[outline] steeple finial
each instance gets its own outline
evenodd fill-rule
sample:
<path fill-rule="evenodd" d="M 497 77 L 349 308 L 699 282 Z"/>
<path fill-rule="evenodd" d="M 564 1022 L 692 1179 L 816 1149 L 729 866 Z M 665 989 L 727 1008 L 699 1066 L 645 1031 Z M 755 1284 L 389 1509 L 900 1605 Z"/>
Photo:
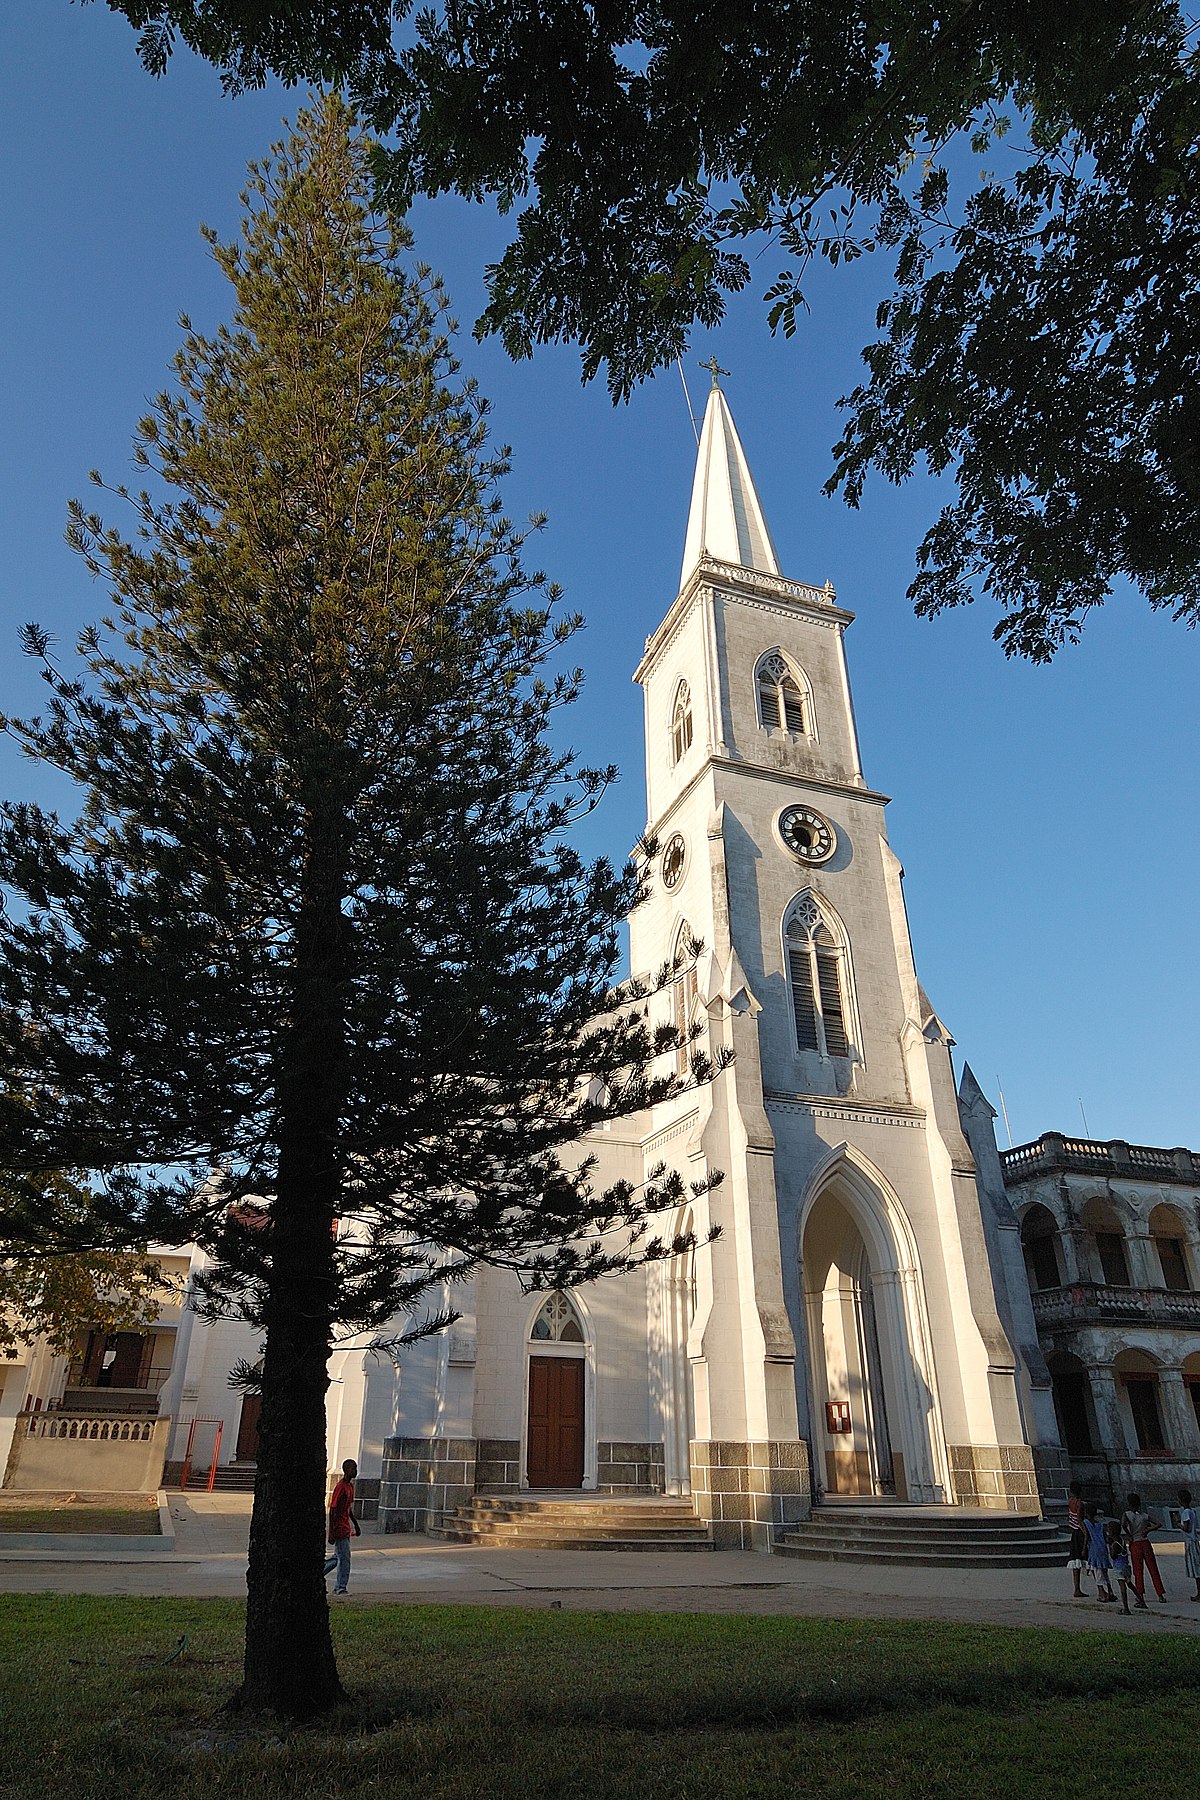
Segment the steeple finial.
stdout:
<path fill-rule="evenodd" d="M 701 365 L 711 373 L 712 381 L 699 442 L 681 577 L 681 590 L 703 557 L 774 575 L 780 572 L 755 485 L 718 377 L 728 373 L 713 357 Z"/>

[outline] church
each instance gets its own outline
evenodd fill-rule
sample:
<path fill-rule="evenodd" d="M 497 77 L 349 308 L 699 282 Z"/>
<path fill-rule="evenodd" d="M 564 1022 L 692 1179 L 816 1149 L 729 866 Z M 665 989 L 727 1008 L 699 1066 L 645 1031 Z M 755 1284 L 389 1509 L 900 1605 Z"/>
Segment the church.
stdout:
<path fill-rule="evenodd" d="M 968 1071 L 956 1094 L 949 1035 L 923 992 L 914 965 L 898 859 L 887 838 L 886 800 L 861 769 L 846 652 L 851 615 L 833 593 L 783 574 L 724 392 L 714 372 L 698 448 L 679 592 L 646 644 L 635 678 L 644 690 L 648 834 L 658 842 L 650 899 L 631 917 L 631 968 L 636 974 L 678 960 L 681 973 L 657 1002 L 682 1028 L 700 1023 L 708 1050 L 732 1049 L 733 1065 L 715 1080 L 589 1141 L 600 1185 L 668 1163 L 689 1182 L 720 1169 L 722 1183 L 663 1225 L 669 1234 L 694 1232 L 698 1248 L 669 1262 L 563 1294 L 524 1295 L 509 1275 L 485 1269 L 451 1297 L 464 1316 L 448 1334 L 412 1350 L 400 1367 L 333 1371 L 362 1391 L 352 1404 L 364 1474 L 380 1474 L 379 1511 L 386 1529 L 416 1530 L 473 1495 L 544 1490 L 687 1496 L 719 1546 L 766 1549 L 826 1495 L 1034 1513 L 1065 1494 L 1066 1463 L 1032 1313 L 1016 1219 L 1005 1199 L 987 1105 Z"/>
<path fill-rule="evenodd" d="M 769 1550 L 870 1503 L 938 1508 L 941 1522 L 985 1509 L 1014 1530 L 1064 1508 L 1068 1477 L 1112 1510 L 1129 1486 L 1161 1504 L 1200 1479 L 1200 1153 L 1046 1134 L 1032 1144 L 998 1150 L 992 1109 L 968 1067 L 956 1085 L 949 1035 L 916 976 L 898 858 L 887 841 L 886 800 L 861 767 L 846 651 L 852 616 L 833 591 L 783 574 L 716 368 L 699 441 L 679 588 L 634 672 L 644 694 L 649 898 L 631 916 L 631 971 L 679 970 L 648 1004 L 731 1063 L 711 1082 L 590 1137 L 598 1187 L 673 1166 L 696 1198 L 658 1226 L 664 1238 L 694 1237 L 688 1253 L 564 1293 L 524 1294 L 514 1276 L 486 1268 L 442 1298 L 462 1315 L 453 1328 L 390 1359 L 354 1345 L 330 1359 L 328 1468 L 357 1459 L 364 1512 L 386 1530 L 471 1536 L 481 1508 L 570 1495 L 685 1517 L 707 1546 Z M 196 1246 L 155 1251 L 180 1284 L 150 1331 L 82 1334 L 74 1359 L 35 1344 L 0 1359 L 0 1461 L 6 1486 L 103 1486 L 155 1486 L 165 1476 L 252 1485 L 259 1400 L 230 1390 L 230 1368 L 260 1352 L 246 1324 L 203 1325 L 178 1293 L 206 1259 Z"/>

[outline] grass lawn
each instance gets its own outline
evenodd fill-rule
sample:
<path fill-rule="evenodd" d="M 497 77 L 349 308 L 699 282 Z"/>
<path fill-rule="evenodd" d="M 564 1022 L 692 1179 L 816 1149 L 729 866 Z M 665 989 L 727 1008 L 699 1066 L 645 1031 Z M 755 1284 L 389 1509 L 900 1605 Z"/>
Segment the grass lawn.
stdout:
<path fill-rule="evenodd" d="M 847 1800 L 1012 1796 L 1136 1800 L 1191 1792 L 1200 1722 L 1200 1640 L 1178 1634 L 1075 1633 L 934 1624 L 381 1605 L 338 1609 L 333 1621 L 341 1668 L 356 1706 L 318 1730 L 247 1729 L 224 1722 L 218 1708 L 238 1681 L 240 1610 L 233 1602 L 0 1595 L 0 1792 L 9 1800 L 196 1800 L 224 1794 L 243 1800 L 442 1800 L 627 1800 L 762 1795 Z"/>
<path fill-rule="evenodd" d="M 147 1504 L 134 1508 L 127 1505 L 114 1507 L 83 1502 L 30 1506 L 0 1502 L 0 1532 L 97 1533 L 131 1535 L 159 1535 L 160 1525 L 157 1504 Z"/>

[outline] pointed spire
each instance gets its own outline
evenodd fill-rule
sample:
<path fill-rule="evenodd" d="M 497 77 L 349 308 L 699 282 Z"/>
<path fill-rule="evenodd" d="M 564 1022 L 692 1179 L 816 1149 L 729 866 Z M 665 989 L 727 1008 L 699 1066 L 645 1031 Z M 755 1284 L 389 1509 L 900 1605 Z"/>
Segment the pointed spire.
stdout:
<path fill-rule="evenodd" d="M 705 366 L 712 374 L 712 384 L 701 431 L 681 577 L 681 589 L 702 556 L 777 575 L 780 571 L 750 470 L 719 380 L 724 372 L 714 358 Z"/>

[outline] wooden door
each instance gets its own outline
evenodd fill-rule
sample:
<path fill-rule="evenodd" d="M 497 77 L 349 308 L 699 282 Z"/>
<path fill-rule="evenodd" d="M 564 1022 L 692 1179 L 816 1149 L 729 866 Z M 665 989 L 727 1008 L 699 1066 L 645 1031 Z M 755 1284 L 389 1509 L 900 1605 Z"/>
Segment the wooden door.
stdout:
<path fill-rule="evenodd" d="M 259 1422 L 262 1408 L 262 1400 L 260 1395 L 248 1393 L 243 1397 L 235 1455 L 237 1462 L 256 1462 L 258 1453 Z"/>
<path fill-rule="evenodd" d="M 149 1342 L 141 1333 L 121 1332 L 116 1335 L 116 1356 L 111 1368 L 109 1385 L 115 1388 L 135 1389 L 142 1386 L 143 1359 Z"/>
<path fill-rule="evenodd" d="M 530 1358 L 528 1441 L 528 1483 L 535 1488 L 581 1488 L 584 1466 L 584 1360 L 576 1357 L 535 1357 Z"/>

